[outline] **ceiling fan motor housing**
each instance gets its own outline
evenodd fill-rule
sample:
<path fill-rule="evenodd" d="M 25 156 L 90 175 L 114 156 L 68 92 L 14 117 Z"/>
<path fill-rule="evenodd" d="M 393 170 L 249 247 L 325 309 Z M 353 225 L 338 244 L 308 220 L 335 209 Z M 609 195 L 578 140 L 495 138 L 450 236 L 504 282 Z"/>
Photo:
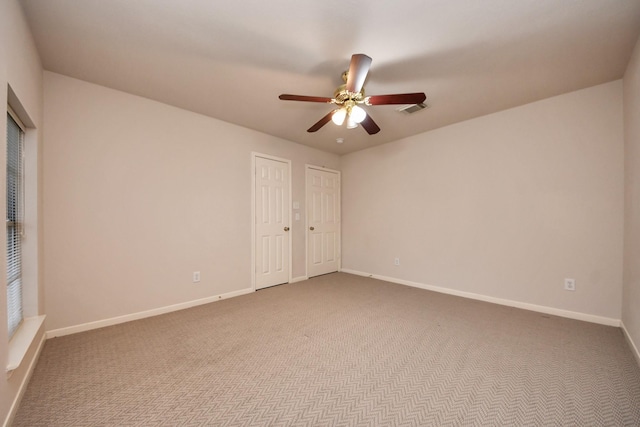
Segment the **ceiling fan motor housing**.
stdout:
<path fill-rule="evenodd" d="M 342 105 L 346 103 L 349 99 L 355 103 L 363 103 L 365 99 L 365 94 L 363 89 L 356 93 L 350 92 L 346 89 L 346 84 L 342 84 L 344 85 L 339 86 L 334 93 L 334 97 L 336 105 Z"/>

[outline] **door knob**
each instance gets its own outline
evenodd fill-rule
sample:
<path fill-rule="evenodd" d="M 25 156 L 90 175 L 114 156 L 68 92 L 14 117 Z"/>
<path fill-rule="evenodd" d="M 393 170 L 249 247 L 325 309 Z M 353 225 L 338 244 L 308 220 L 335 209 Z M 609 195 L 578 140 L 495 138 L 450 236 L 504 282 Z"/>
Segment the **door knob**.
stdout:
<path fill-rule="evenodd" d="M 314 229 L 313 225 L 312 227 L 311 225 L 310 230 L 313 231 Z"/>
<path fill-rule="evenodd" d="M 284 231 L 286 232 L 290 230 L 290 228 L 288 227 L 284 227 Z"/>

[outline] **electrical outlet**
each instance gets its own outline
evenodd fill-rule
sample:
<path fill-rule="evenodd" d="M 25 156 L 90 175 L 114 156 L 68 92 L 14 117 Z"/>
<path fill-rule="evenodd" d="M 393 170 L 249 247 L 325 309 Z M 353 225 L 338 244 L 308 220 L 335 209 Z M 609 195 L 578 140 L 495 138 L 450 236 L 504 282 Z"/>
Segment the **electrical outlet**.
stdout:
<path fill-rule="evenodd" d="M 576 279 L 570 278 L 565 278 L 564 283 L 564 289 L 570 291 L 575 291 L 575 285 L 576 287 L 575 280 Z"/>
<path fill-rule="evenodd" d="M 400 258 L 398 257 L 397 256 L 394 260 L 394 264 L 395 266 L 399 266 L 400 264 Z"/>
<path fill-rule="evenodd" d="M 200 282 L 201 278 L 200 271 L 196 271 L 194 272 L 193 273 L 193 283 L 197 283 Z"/>

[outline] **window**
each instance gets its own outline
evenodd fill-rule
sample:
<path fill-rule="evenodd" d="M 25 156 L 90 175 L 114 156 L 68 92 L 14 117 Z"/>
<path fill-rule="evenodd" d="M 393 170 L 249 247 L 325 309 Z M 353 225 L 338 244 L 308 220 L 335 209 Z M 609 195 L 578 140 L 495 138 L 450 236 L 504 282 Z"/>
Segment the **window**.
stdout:
<path fill-rule="evenodd" d="M 15 333 L 23 319 L 22 286 L 22 254 L 23 208 L 24 199 L 23 190 L 24 186 L 23 165 L 24 127 L 15 115 L 9 110 L 7 117 L 7 215 L 6 223 L 7 227 L 7 303 L 9 338 Z"/>

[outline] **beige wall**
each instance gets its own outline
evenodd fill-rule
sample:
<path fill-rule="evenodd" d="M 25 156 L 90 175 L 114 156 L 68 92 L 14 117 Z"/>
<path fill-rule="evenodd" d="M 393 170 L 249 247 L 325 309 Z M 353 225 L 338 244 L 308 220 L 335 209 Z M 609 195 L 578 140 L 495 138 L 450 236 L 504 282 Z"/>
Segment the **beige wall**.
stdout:
<path fill-rule="evenodd" d="M 625 227 L 624 250 L 624 285 L 622 313 L 623 323 L 636 347 L 640 347 L 640 38 L 624 76 L 624 126 L 625 148 Z"/>
<path fill-rule="evenodd" d="M 26 315 L 31 316 L 43 313 L 43 302 L 41 285 L 39 281 L 38 252 L 39 229 L 37 225 L 39 220 L 38 209 L 38 152 L 41 144 L 42 90 L 42 67 L 30 32 L 18 3 L 13 0 L 0 1 L 0 98 L 6 103 L 9 96 L 8 86 L 11 87 L 12 106 L 17 109 L 23 121 L 35 128 L 28 131 L 26 144 L 29 157 L 26 164 L 27 174 L 30 188 L 34 190 L 27 201 L 28 214 L 27 235 L 23 249 L 28 253 L 23 277 L 26 288 Z M 34 359 L 36 350 L 42 336 L 42 330 L 29 349 L 20 367 L 8 377 L 3 373 L 0 380 L 0 424 L 10 415 L 11 406 L 15 401 L 22 383 L 26 378 L 29 365 Z M 8 341 L 6 303 L 6 291 L 0 293 L 0 352 L 0 359 L 5 367 L 8 359 Z M 0 211 L 6 212 L 6 178 L 4 172 L 0 176 Z M 6 135 L 6 118 L 0 119 L 0 135 Z M 6 164 L 6 148 L 0 150 L 0 164 Z M 0 271 L 6 271 L 6 255 L 0 257 Z M 0 247 L 6 248 L 6 235 L 2 231 L 1 236 Z"/>
<path fill-rule="evenodd" d="M 304 168 L 307 163 L 338 169 L 340 157 L 163 104 L 45 71 L 45 99 L 44 195 L 45 227 L 44 244 L 47 327 L 52 330 L 149 310 L 249 288 L 251 283 L 251 151 L 292 159 L 292 200 L 304 205 Z M 293 278 L 306 275 L 303 220 L 293 223 Z M 197 284 L 192 283 L 192 271 L 200 271 L 202 280 Z"/>
<path fill-rule="evenodd" d="M 342 158 L 343 190 L 343 268 L 458 291 L 615 319 L 621 317 L 623 209 L 623 156 L 622 81 L 617 81 L 471 120 L 409 138 L 348 155 Z M 563 278 L 576 278 L 577 289 L 574 293 L 563 290 Z M 429 120 L 429 109 L 420 113 L 425 120 Z M 401 266 L 394 266 L 394 257 L 399 257 Z"/>

